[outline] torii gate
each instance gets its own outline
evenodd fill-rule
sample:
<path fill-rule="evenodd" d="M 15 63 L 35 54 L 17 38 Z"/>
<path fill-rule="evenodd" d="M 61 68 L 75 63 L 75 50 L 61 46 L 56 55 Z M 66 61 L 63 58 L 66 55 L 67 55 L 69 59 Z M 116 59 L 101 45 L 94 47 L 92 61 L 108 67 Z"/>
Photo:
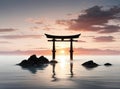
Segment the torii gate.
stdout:
<path fill-rule="evenodd" d="M 62 41 L 66 42 L 70 42 L 70 59 L 73 60 L 73 41 L 76 42 L 78 41 L 73 39 L 78 38 L 79 38 L 79 37 L 81 34 L 72 35 L 68 36 L 59 36 L 47 34 L 45 34 L 47 38 L 51 38 L 53 40 L 49 40 L 47 41 L 52 41 L 53 43 L 52 55 L 53 61 L 55 58 L 55 51 L 56 53 L 55 45 L 55 41 L 58 42 Z"/>

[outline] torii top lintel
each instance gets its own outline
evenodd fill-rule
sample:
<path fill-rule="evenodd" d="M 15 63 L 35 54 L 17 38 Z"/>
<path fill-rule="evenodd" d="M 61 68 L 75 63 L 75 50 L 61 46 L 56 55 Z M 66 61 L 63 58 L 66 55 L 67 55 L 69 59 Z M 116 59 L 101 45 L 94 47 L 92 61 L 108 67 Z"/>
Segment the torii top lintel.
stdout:
<path fill-rule="evenodd" d="M 69 39 L 76 38 L 80 38 L 78 37 L 82 34 L 71 35 L 67 36 L 59 36 L 55 35 L 45 34 L 47 38 L 51 38 L 54 39 L 52 38 L 57 39 Z"/>

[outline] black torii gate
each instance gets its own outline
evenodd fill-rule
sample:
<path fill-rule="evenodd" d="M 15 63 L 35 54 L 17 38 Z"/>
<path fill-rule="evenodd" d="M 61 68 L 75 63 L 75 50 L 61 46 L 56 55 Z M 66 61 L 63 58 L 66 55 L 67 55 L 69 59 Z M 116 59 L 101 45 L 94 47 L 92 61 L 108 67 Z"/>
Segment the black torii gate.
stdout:
<path fill-rule="evenodd" d="M 78 41 L 73 39 L 78 38 L 79 38 L 79 37 L 81 34 L 72 35 L 68 36 L 59 36 L 47 34 L 45 34 L 47 38 L 51 38 L 53 40 L 49 40 L 47 41 L 52 41 L 53 43 L 52 56 L 54 57 L 52 57 L 54 61 L 55 57 L 55 51 L 56 53 L 55 45 L 55 41 L 58 42 L 64 41 L 65 42 L 70 42 L 70 59 L 73 60 L 73 41 L 76 42 Z"/>

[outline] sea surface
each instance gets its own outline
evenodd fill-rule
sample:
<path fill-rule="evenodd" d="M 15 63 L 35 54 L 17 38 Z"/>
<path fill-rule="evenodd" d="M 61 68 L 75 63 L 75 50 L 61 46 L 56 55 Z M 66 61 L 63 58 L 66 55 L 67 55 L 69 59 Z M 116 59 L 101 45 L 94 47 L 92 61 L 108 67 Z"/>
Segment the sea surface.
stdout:
<path fill-rule="evenodd" d="M 75 56 L 73 61 L 72 63 L 69 59 L 69 56 L 63 56 L 65 55 L 59 56 L 58 55 L 56 59 L 59 63 L 52 65 L 50 64 L 42 66 L 38 68 L 23 68 L 15 64 L 20 63 L 23 59 L 26 59 L 30 56 L 15 56 L 1 55 L 0 58 L 0 89 L 120 89 L 120 56 L 90 56 L 86 55 L 82 56 Z M 80 65 L 83 63 L 90 60 L 92 60 L 97 63 L 101 65 L 95 68 L 86 68 Z M 113 65 L 109 67 L 103 66 L 105 65 L 103 64 L 108 62 L 113 64 Z M 45 56 L 50 60 L 51 60 L 51 56 Z"/>

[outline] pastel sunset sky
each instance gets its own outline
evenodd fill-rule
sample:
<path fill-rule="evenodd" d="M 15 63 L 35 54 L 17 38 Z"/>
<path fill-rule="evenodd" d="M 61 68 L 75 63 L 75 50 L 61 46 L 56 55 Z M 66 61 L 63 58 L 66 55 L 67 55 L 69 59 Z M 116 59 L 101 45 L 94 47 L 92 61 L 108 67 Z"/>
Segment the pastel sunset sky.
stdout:
<path fill-rule="evenodd" d="M 50 54 L 51 52 L 52 47 L 52 43 L 47 41 L 48 40 L 45 36 L 44 34 L 46 33 L 56 35 L 72 35 L 81 33 L 81 35 L 78 39 L 78 40 L 79 41 L 74 43 L 74 53 L 77 54 L 86 54 L 86 55 L 90 54 L 94 55 L 95 54 L 99 54 L 101 55 L 106 54 L 110 55 L 114 54 L 119 55 L 120 53 L 120 0 L 0 0 L 0 54 L 34 54 L 32 53 L 41 54 Z M 61 51 L 60 50 L 69 52 L 69 41 L 68 43 L 64 42 L 59 42 L 55 44 L 58 51 L 59 52 Z"/>

